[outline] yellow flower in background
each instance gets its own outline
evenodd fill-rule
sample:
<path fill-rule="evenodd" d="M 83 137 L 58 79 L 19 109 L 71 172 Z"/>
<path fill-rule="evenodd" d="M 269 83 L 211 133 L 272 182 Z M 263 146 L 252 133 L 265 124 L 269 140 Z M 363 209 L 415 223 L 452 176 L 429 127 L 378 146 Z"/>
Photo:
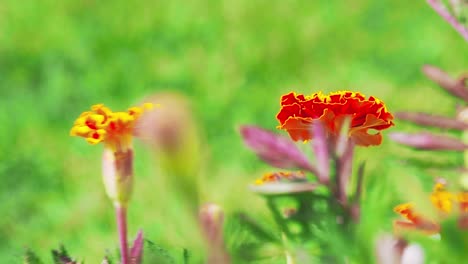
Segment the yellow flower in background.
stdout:
<path fill-rule="evenodd" d="M 450 213 L 452 210 L 453 203 L 458 203 L 456 195 L 453 194 L 447 191 L 446 190 L 444 184 L 440 183 L 436 183 L 434 187 L 433 193 L 431 194 L 430 199 L 434 207 L 436 207 L 440 212 L 445 213 Z"/>
<path fill-rule="evenodd" d="M 450 214 L 454 212 L 462 217 L 466 216 L 468 212 L 468 192 L 464 192 L 454 193 L 447 191 L 443 183 L 436 183 L 430 198 L 432 204 L 437 210 L 439 214 L 437 219 L 432 219 L 420 213 L 411 202 L 399 205 L 394 208 L 394 211 L 402 216 L 407 221 L 395 221 L 394 226 L 396 231 L 413 230 L 418 230 L 430 234 L 434 234 L 440 232 L 440 227 L 439 223 Z"/>
<path fill-rule="evenodd" d="M 152 108 L 152 104 L 145 104 L 141 107 L 131 107 L 125 112 L 113 112 L 107 107 L 102 104 L 96 104 L 91 107 L 91 111 L 83 112 L 76 120 L 70 132 L 70 136 L 79 136 L 85 138 L 87 142 L 94 145 L 104 141 L 105 146 L 115 151 L 123 151 L 130 147 L 132 142 L 132 137 L 136 122 L 144 111 Z"/>
<path fill-rule="evenodd" d="M 306 179 L 304 172 L 300 171 L 295 171 L 297 172 L 277 172 L 267 173 L 265 174 L 260 178 L 255 181 L 255 185 L 261 185 L 267 183 L 271 183 L 285 181 L 291 181 L 289 182 L 298 181 L 305 181 Z"/>

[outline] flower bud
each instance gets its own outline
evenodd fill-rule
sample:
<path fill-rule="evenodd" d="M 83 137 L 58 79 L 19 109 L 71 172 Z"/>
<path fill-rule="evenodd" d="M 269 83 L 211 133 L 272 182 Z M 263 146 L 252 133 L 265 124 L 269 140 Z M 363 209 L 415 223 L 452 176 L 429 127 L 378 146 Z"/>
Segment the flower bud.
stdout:
<path fill-rule="evenodd" d="M 200 208 L 199 215 L 199 220 L 203 234 L 207 243 L 208 249 L 208 257 L 207 264 L 226 264 L 230 263 L 230 259 L 225 249 L 223 238 L 223 227 L 224 215 L 222 209 L 218 205 L 211 203 L 207 203 Z"/>
<path fill-rule="evenodd" d="M 424 262 L 425 257 L 423 248 L 420 245 L 416 244 L 409 244 L 403 251 L 401 258 L 401 264 L 423 264 Z"/>
<path fill-rule="evenodd" d="M 121 151 L 114 152 L 111 148 L 105 148 L 103 154 L 102 167 L 103 179 L 106 192 L 108 196 L 113 202 L 116 205 L 125 207 L 130 199 L 133 183 L 133 152 L 131 148 Z"/>
<path fill-rule="evenodd" d="M 407 242 L 401 239 L 397 239 L 390 235 L 384 235 L 379 237 L 376 244 L 376 251 L 377 263 L 382 264 L 393 264 L 397 263 L 406 264 L 415 264 L 424 263 L 425 254 L 421 246 L 417 244 L 407 244 Z"/>
<path fill-rule="evenodd" d="M 188 100 L 185 96 L 171 92 L 160 92 L 147 97 L 144 101 L 152 103 L 157 106 L 157 111 L 149 111 L 143 114 L 137 123 L 135 132 L 137 136 L 154 150 L 156 160 L 155 164 L 161 169 L 162 175 L 173 190 L 174 193 L 184 200 L 184 204 L 187 205 L 195 217 L 198 210 L 199 192 L 198 183 L 204 155 L 202 149 L 197 124 Z"/>
<path fill-rule="evenodd" d="M 196 131 L 196 127 L 189 102 L 184 96 L 176 93 L 166 92 L 160 92 L 145 98 L 144 102 L 150 102 L 158 107 L 158 111 L 153 111 L 145 113 L 138 121 L 135 133 L 146 143 L 165 153 L 173 154 L 178 152 L 185 148 L 189 141 L 192 140 Z"/>

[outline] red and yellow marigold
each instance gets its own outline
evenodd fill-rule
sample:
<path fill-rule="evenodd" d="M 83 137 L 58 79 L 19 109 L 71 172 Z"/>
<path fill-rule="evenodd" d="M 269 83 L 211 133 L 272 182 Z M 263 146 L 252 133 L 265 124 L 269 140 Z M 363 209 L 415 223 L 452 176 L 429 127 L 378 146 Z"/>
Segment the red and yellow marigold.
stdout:
<path fill-rule="evenodd" d="M 126 207 L 131 195 L 133 183 L 133 158 L 132 139 L 136 123 L 139 118 L 145 109 L 151 108 L 152 104 L 146 104 L 142 107 L 133 107 L 124 112 L 113 112 L 108 108 L 102 104 L 92 105 L 91 110 L 83 112 L 76 120 L 70 132 L 70 136 L 77 136 L 85 138 L 87 142 L 94 145 L 103 142 L 105 147 L 104 148 L 102 163 L 102 172 L 105 189 L 109 197 L 118 208 Z"/>
<path fill-rule="evenodd" d="M 349 137 L 353 140 L 355 144 L 362 146 L 379 145 L 382 141 L 382 136 L 379 132 L 392 126 L 393 115 L 387 111 L 385 104 L 380 100 L 372 96 L 367 98 L 362 94 L 358 92 L 344 91 L 340 91 L 326 95 L 320 92 L 315 93 L 309 96 L 292 92 L 281 97 L 281 108 L 277 116 L 280 123 L 279 128 L 287 131 L 294 141 L 306 141 L 313 138 L 311 126 L 313 122 L 320 121 L 326 126 L 328 137 L 338 137 L 346 117 L 352 118 L 349 130 Z M 373 129 L 377 133 L 368 133 Z"/>
<path fill-rule="evenodd" d="M 145 109 L 151 108 L 152 104 L 146 104 L 141 107 L 131 107 L 125 112 L 113 112 L 107 107 L 102 104 L 96 104 L 91 107 L 91 111 L 85 111 L 77 118 L 70 132 L 70 135 L 75 136 L 79 136 L 85 138 L 87 142 L 93 145 L 102 142 L 109 148 L 115 151 L 120 150 L 124 150 L 131 146 L 133 131 L 134 131 L 135 123 L 141 115 Z"/>

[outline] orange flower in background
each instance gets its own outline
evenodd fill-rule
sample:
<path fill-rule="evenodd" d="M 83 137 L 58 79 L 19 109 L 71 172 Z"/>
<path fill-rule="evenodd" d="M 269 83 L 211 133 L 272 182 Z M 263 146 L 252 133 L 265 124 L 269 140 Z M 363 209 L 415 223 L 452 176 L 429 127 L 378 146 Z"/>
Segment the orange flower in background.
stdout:
<path fill-rule="evenodd" d="M 298 172 L 278 172 L 268 173 L 264 174 L 261 178 L 256 180 L 255 183 L 257 185 L 261 185 L 267 183 L 279 182 L 284 181 L 305 181 L 306 179 L 304 172 L 300 171 L 296 171 Z"/>
<path fill-rule="evenodd" d="M 431 203 L 437 210 L 439 216 L 438 219 L 432 219 L 417 212 L 414 205 L 411 203 L 407 203 L 399 205 L 394 208 L 394 211 L 402 216 L 407 221 L 395 221 L 394 225 L 395 231 L 414 230 L 418 230 L 428 234 L 437 234 L 440 230 L 440 226 L 438 222 L 446 217 L 455 210 L 462 216 L 468 214 L 468 192 L 461 192 L 457 194 L 449 192 L 445 189 L 445 185 L 441 183 L 437 183 L 434 188 L 433 192 L 430 197 Z"/>
<path fill-rule="evenodd" d="M 145 109 L 153 108 L 151 104 L 144 104 L 143 107 L 135 107 L 129 108 L 127 112 L 113 112 L 108 108 L 102 104 L 92 105 L 91 111 L 83 112 L 76 120 L 70 132 L 70 135 L 84 137 L 92 145 L 103 142 L 110 148 L 115 151 L 120 150 L 124 150 L 131 146 L 131 141 L 135 124 Z"/>
<path fill-rule="evenodd" d="M 393 115 L 387 111 L 384 103 L 380 100 L 372 96 L 367 99 L 363 94 L 357 92 L 345 91 L 341 91 L 325 95 L 320 92 L 307 96 L 292 92 L 281 97 L 281 108 L 277 116 L 281 126 L 277 128 L 286 130 L 294 141 L 306 141 L 312 139 L 311 124 L 315 121 L 319 120 L 324 123 L 329 136 L 336 137 L 339 135 L 345 117 L 349 116 L 351 120 L 349 135 L 355 144 L 362 146 L 379 145 L 382 141 L 382 136 L 378 131 L 388 128 L 393 125 Z M 377 131 L 377 133 L 369 134 L 369 129 Z"/>

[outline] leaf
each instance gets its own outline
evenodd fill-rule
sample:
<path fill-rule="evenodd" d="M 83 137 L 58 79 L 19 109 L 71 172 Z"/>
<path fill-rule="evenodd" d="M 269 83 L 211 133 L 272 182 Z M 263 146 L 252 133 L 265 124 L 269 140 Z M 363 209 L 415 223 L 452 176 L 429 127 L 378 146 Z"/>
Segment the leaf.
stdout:
<path fill-rule="evenodd" d="M 414 123 L 418 125 L 427 126 L 431 126 L 446 129 L 451 129 L 464 130 L 468 129 L 468 123 L 463 122 L 455 119 L 443 116 L 417 112 L 398 112 L 395 116 L 401 120 L 409 121 Z"/>
<path fill-rule="evenodd" d="M 266 183 L 259 185 L 250 185 L 249 188 L 252 191 L 264 195 L 281 195 L 298 193 L 309 192 L 314 191 L 319 185 L 315 183 L 300 182 L 294 183 L 295 182 L 288 183 L 274 182 L 272 183 Z"/>
<path fill-rule="evenodd" d="M 188 249 L 184 248 L 183 249 L 183 260 L 184 262 L 182 263 L 186 264 L 189 264 L 190 255 Z"/>
<path fill-rule="evenodd" d="M 351 177 L 352 172 L 352 168 L 354 153 L 354 144 L 352 141 L 348 141 L 348 143 L 341 157 L 338 157 L 336 161 L 337 178 L 336 178 L 338 190 L 337 197 L 336 197 L 341 203 L 346 204 L 347 202 L 347 194 L 348 184 Z"/>
<path fill-rule="evenodd" d="M 23 263 L 26 264 L 43 264 L 43 263 L 35 253 L 30 249 L 26 249 L 26 253 L 25 251 L 23 258 Z"/>
<path fill-rule="evenodd" d="M 100 263 L 103 264 L 112 264 L 112 262 L 108 256 L 105 256 L 102 262 Z"/>
<path fill-rule="evenodd" d="M 241 225 L 246 228 L 250 230 L 249 231 L 255 235 L 255 237 L 263 242 L 270 242 L 281 243 L 281 238 L 276 236 L 275 235 L 275 234 L 271 232 L 255 220 L 246 214 L 244 213 L 238 213 L 237 212 L 236 217 Z"/>
<path fill-rule="evenodd" d="M 175 258 L 173 256 L 169 250 L 158 245 L 151 241 L 146 239 L 145 241 L 147 246 L 146 245 L 145 256 L 145 262 L 149 263 L 168 264 L 175 264 L 176 262 Z"/>
<path fill-rule="evenodd" d="M 451 94 L 468 102 L 468 91 L 465 86 L 464 79 L 456 80 L 451 77 L 445 72 L 438 68 L 434 66 L 429 65 L 425 65 L 422 69 L 423 73 L 430 79 L 437 83 L 441 87 Z"/>
<path fill-rule="evenodd" d="M 58 250 L 55 250 L 55 249 L 51 251 L 54 262 L 54 264 L 78 264 L 80 263 L 76 261 L 71 258 L 63 244 L 62 244 Z"/>
<path fill-rule="evenodd" d="M 326 132 L 322 122 L 321 121 L 312 123 L 312 132 L 314 136 L 314 140 L 312 142 L 312 146 L 316 159 L 317 176 L 320 182 L 324 184 L 328 184 L 330 176 L 330 158 L 327 139 L 326 136 Z"/>
<path fill-rule="evenodd" d="M 143 234 L 142 230 L 139 230 L 136 238 L 133 243 L 132 248 L 131 246 L 130 253 L 131 263 L 134 264 L 141 264 L 142 262 L 143 244 L 144 246 Z"/>
<path fill-rule="evenodd" d="M 445 247 L 450 250 L 452 258 L 458 257 L 460 260 L 464 259 L 465 261 L 468 257 L 468 252 L 465 250 L 468 246 L 468 230 L 464 229 L 460 226 L 460 222 L 461 218 L 453 217 L 442 222 L 440 236 L 441 234 L 441 239 L 444 243 Z"/>
<path fill-rule="evenodd" d="M 462 141 L 456 138 L 451 137 L 442 135 L 438 135 L 426 132 L 416 133 L 412 134 L 400 132 L 394 132 L 389 134 L 390 139 L 398 143 L 406 145 L 417 149 L 426 150 L 439 150 L 462 151 L 468 149 L 468 145 L 463 143 Z"/>
<path fill-rule="evenodd" d="M 290 139 L 277 135 L 271 132 L 255 126 L 241 126 L 240 132 L 244 140 L 244 143 L 258 155 L 262 160 L 275 167 L 287 169 L 294 168 L 298 168 L 310 171 L 317 175 L 316 170 L 310 163 L 307 158 L 296 146 Z"/>

